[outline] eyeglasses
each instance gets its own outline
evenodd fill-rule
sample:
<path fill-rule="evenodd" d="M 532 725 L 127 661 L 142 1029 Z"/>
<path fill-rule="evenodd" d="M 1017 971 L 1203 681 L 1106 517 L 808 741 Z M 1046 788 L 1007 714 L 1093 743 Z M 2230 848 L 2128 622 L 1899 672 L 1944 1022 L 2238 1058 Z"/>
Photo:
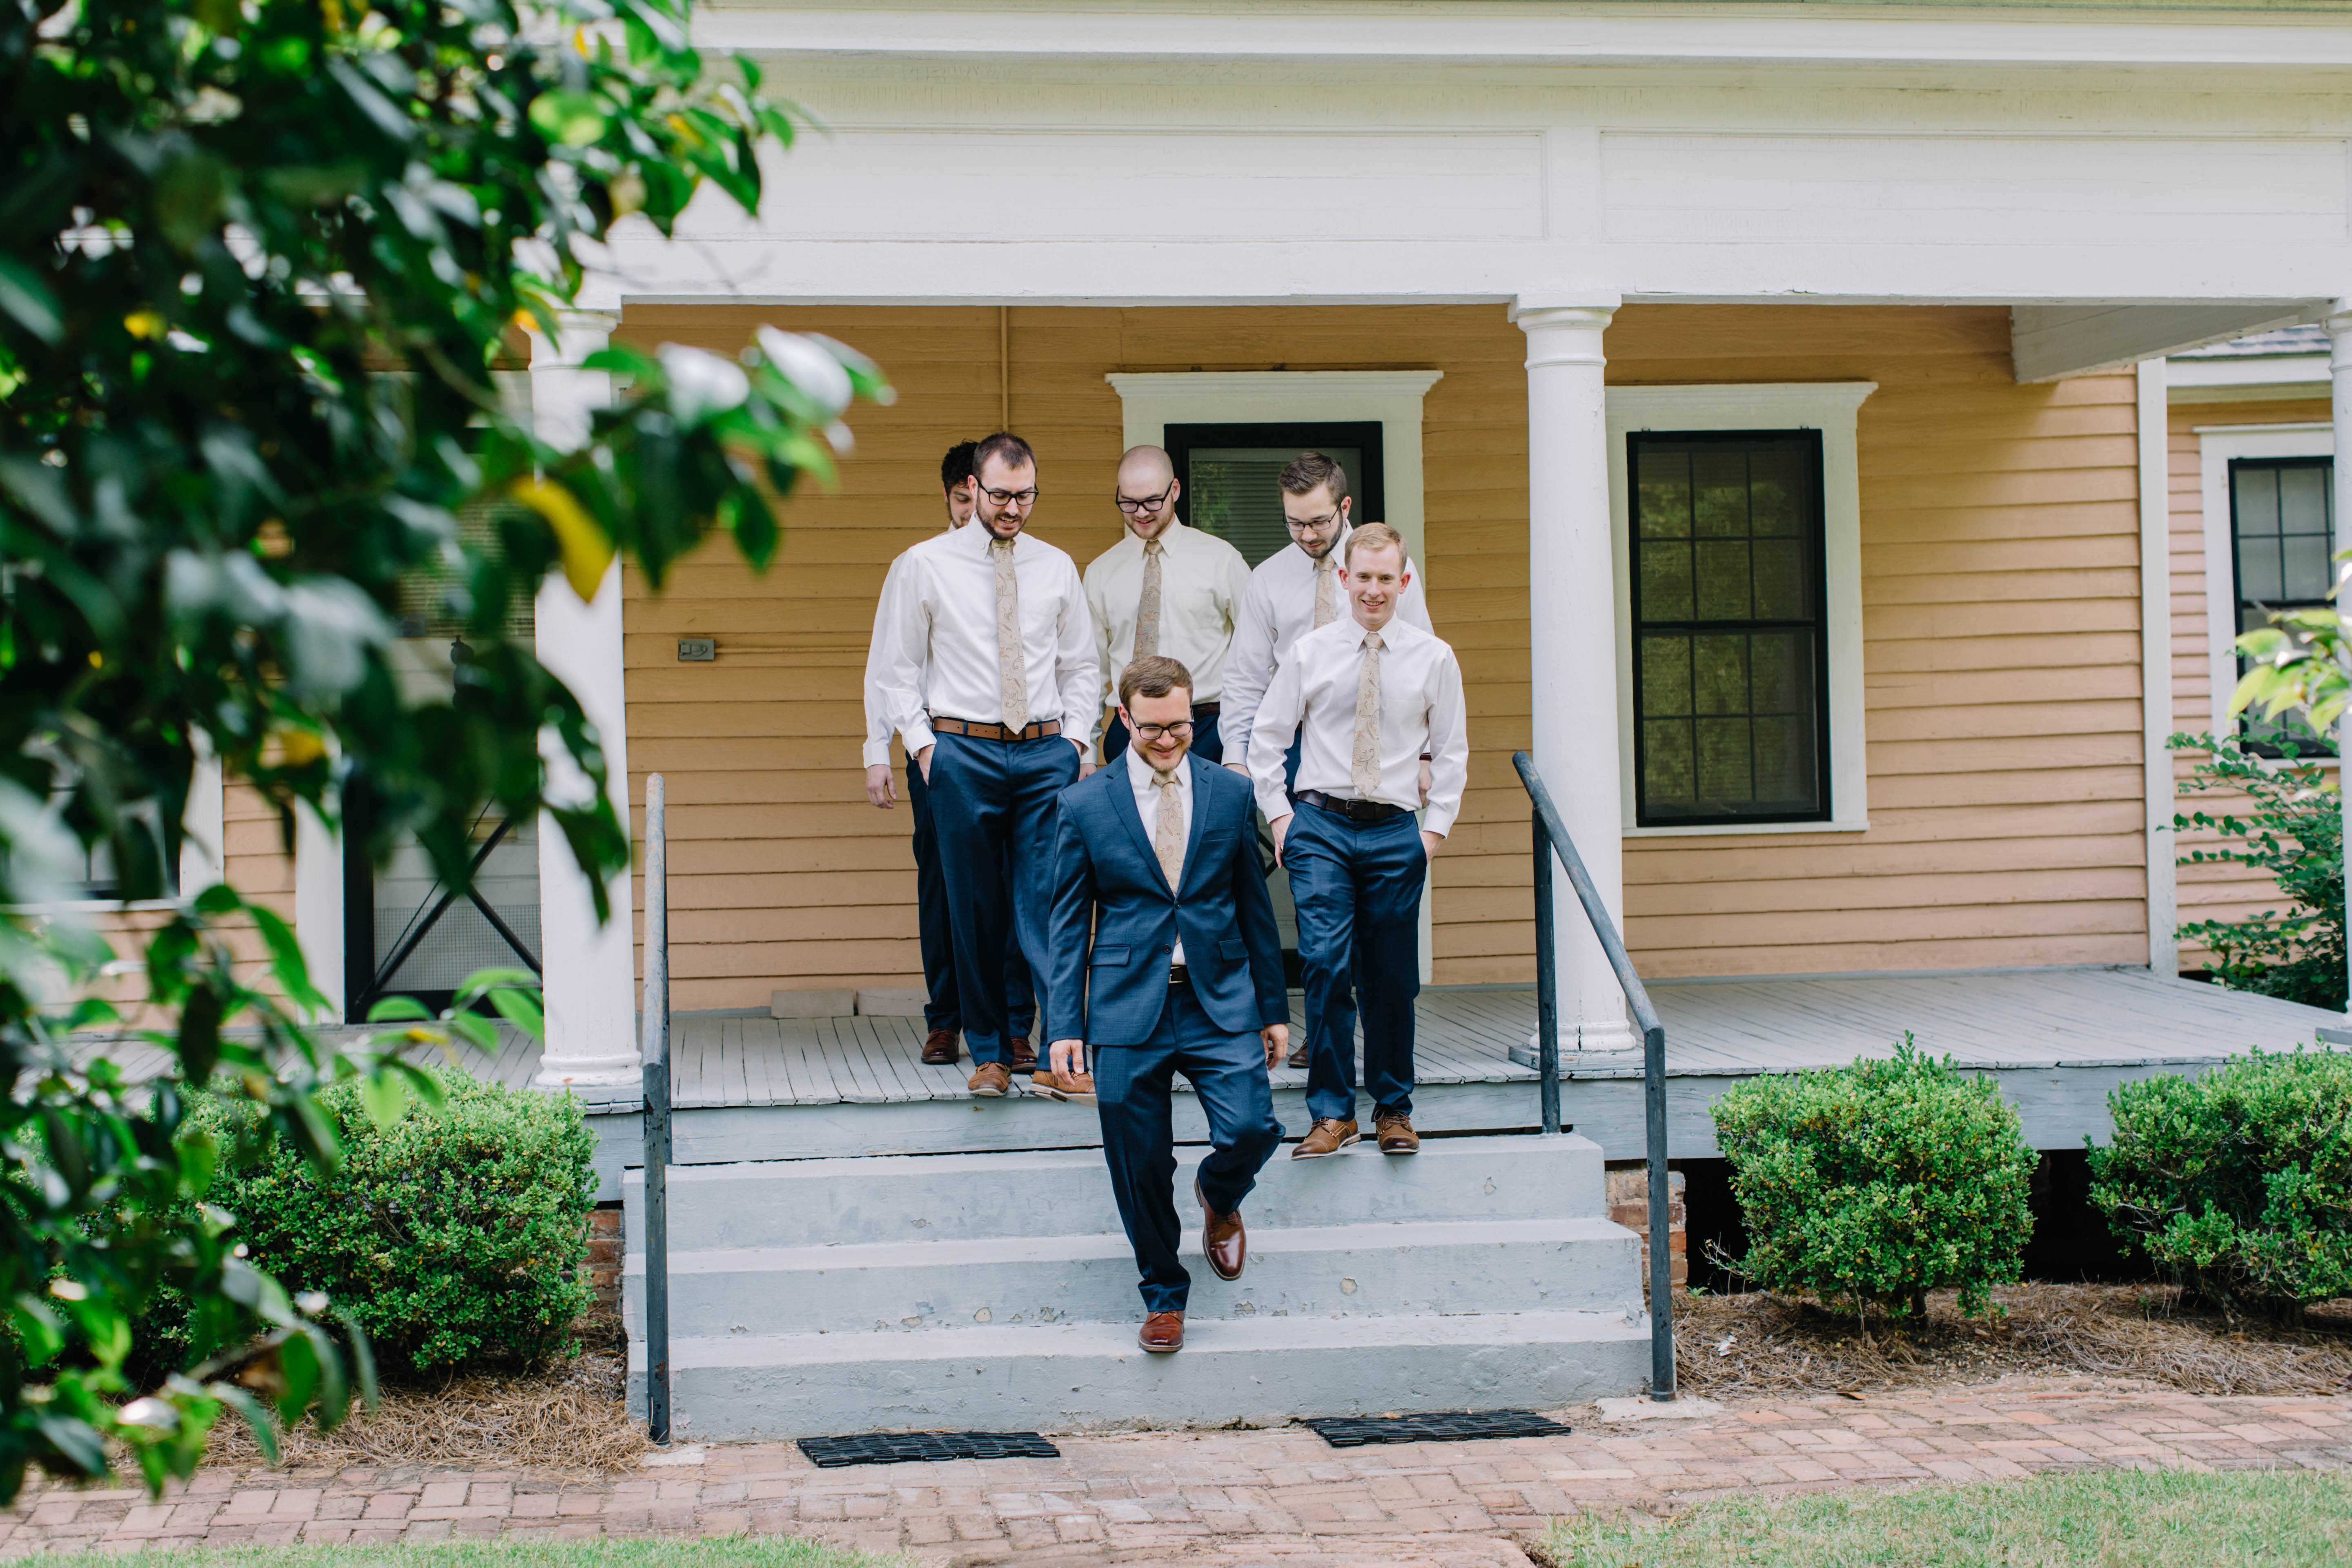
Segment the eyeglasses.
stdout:
<path fill-rule="evenodd" d="M 1040 492 L 1035 487 L 1015 491 L 982 487 L 981 492 L 1001 507 L 1017 504 L 1025 508 L 1034 504 Z"/>
<path fill-rule="evenodd" d="M 1171 479 L 1171 484 L 1157 495 L 1138 499 L 1131 498 L 1122 493 L 1115 493 L 1116 503 L 1122 512 L 1130 516 L 1148 511 L 1156 511 L 1167 504 L 1175 484 Z"/>
<path fill-rule="evenodd" d="M 1319 532 L 1329 527 L 1339 519 L 1341 513 L 1335 511 L 1318 518 L 1307 519 L 1286 519 L 1287 529 L 1293 532 Z"/>
<path fill-rule="evenodd" d="M 1189 737 L 1195 727 L 1193 721 L 1188 720 L 1170 724 L 1137 724 L 1132 727 L 1135 735 L 1144 741 L 1155 741 L 1164 736 Z"/>

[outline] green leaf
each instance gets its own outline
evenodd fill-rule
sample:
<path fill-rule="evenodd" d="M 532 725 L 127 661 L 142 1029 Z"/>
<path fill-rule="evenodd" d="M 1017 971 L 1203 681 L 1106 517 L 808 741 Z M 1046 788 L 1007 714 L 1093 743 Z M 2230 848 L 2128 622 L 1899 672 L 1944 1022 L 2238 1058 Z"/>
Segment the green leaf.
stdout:
<path fill-rule="evenodd" d="M 567 147 L 581 147 L 595 142 L 604 136 L 609 121 L 605 104 L 593 94 L 579 91 L 552 91 L 541 94 L 531 101 L 527 114 L 532 125 L 551 142 Z"/>
<path fill-rule="evenodd" d="M 544 1015 L 530 992 L 503 986 L 489 991 L 488 999 L 499 1015 L 534 1039 L 543 1039 L 545 1032 Z"/>
<path fill-rule="evenodd" d="M 468 1012 L 452 1015 L 447 1020 L 448 1026 L 486 1054 L 495 1056 L 501 1047 L 494 1023 L 478 1014 Z"/>
<path fill-rule="evenodd" d="M 36 1417 L 37 1428 L 64 1461 L 87 1478 L 96 1479 L 108 1473 L 103 1436 L 87 1422 L 63 1415 L 45 1415 Z"/>
<path fill-rule="evenodd" d="M 217 1382 L 207 1385 L 207 1393 L 241 1415 L 245 1419 L 267 1464 L 274 1467 L 280 1461 L 277 1428 L 261 1401 L 247 1390 L 230 1384 Z"/>
<path fill-rule="evenodd" d="M 372 1122 L 381 1131 L 389 1131 L 399 1122 L 406 1110 L 410 1096 L 408 1085 L 399 1075 L 388 1069 L 382 1068 L 361 1077 L 360 1083 L 363 1106 Z"/>
<path fill-rule="evenodd" d="M 0 256 L 0 310 L 25 330 L 50 345 L 61 342 L 63 336 L 63 316 L 57 300 L 47 282 L 18 259 Z"/>
<path fill-rule="evenodd" d="M 425 1021 L 434 1016 L 416 998 L 406 995 L 389 995 L 380 999 L 370 1007 L 366 1020 L 370 1024 L 409 1020 Z"/>

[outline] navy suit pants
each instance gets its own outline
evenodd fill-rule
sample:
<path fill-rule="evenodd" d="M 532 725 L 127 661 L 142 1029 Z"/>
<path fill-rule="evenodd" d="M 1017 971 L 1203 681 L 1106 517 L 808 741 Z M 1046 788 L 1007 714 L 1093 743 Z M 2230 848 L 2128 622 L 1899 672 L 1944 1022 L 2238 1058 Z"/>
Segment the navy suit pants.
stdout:
<path fill-rule="evenodd" d="M 1221 1215 L 1236 1211 L 1285 1135 L 1274 1111 L 1261 1036 L 1256 1032 L 1227 1033 L 1213 1022 L 1187 985 L 1171 985 L 1166 1008 L 1150 1040 L 1144 1045 L 1097 1047 L 1093 1053 L 1098 1114 L 1115 1198 L 1138 1263 L 1139 1289 L 1147 1312 L 1184 1310 L 1191 1279 L 1179 1257 L 1182 1231 L 1171 1186 L 1176 1168 L 1171 1123 L 1173 1075 L 1181 1070 L 1190 1082 L 1207 1121 L 1213 1149 L 1198 1168 L 1202 1194 Z"/>
<path fill-rule="evenodd" d="M 1219 723 L 1220 714 L 1201 715 L 1196 712 L 1191 751 L 1211 763 L 1223 763 L 1223 752 Z M 1129 732 L 1122 721 L 1114 715 L 1107 728 L 1102 742 L 1102 751 L 1106 765 L 1124 752 L 1129 744 Z"/>
<path fill-rule="evenodd" d="M 1056 832 L 1056 795 L 1076 779 L 1080 759 L 1074 742 L 1057 735 L 1009 742 L 939 733 L 931 757 L 929 800 L 950 917 L 958 991 L 965 1037 L 975 1063 L 997 1061 L 1011 1068 L 1010 1006 L 1005 980 L 1009 963 L 1020 961 L 1032 974 L 1043 972 L 1046 956 L 1045 931 Z M 1050 1040 L 1051 1019 L 1043 1019 L 1034 1040 Z"/>
<path fill-rule="evenodd" d="M 913 848 L 917 864 L 919 948 L 926 983 L 926 1028 L 960 1033 L 963 1027 L 948 897 L 929 799 L 929 791 L 919 764 L 909 758 L 906 767 L 906 794 L 914 820 Z M 1034 981 L 1027 963 L 1016 947 L 1008 947 L 1004 975 L 1011 1033 L 1029 1037 L 1035 1013 Z"/>
<path fill-rule="evenodd" d="M 1414 1005 L 1419 990 L 1419 910 L 1429 868 L 1416 816 L 1408 812 L 1376 823 L 1360 823 L 1301 801 L 1286 832 L 1282 855 L 1297 914 L 1309 1051 L 1307 1106 L 1315 1119 L 1351 1119 L 1356 1111 L 1355 1035 L 1361 1004 L 1365 1083 L 1379 1112 L 1410 1113 L 1414 1079 Z"/>

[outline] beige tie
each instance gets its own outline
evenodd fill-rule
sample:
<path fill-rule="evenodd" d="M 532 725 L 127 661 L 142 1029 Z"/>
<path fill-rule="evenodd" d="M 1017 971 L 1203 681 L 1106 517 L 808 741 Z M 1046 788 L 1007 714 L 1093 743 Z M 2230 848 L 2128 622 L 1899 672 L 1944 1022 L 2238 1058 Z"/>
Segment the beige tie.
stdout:
<path fill-rule="evenodd" d="M 1014 539 L 999 539 L 992 542 L 994 563 L 1000 669 L 1003 724 L 1015 731 L 1027 727 L 1028 703 L 1017 579 L 1013 558 Z"/>
<path fill-rule="evenodd" d="M 1135 658 L 1151 657 L 1159 654 L 1161 615 L 1163 550 L 1161 540 L 1155 538 L 1144 542 L 1145 563 L 1133 652 Z"/>
<path fill-rule="evenodd" d="M 1316 595 L 1313 626 L 1318 628 L 1332 623 L 1337 617 L 1337 604 L 1335 567 L 1327 554 L 1316 562 Z"/>
<path fill-rule="evenodd" d="M 1156 816 L 1154 845 L 1156 855 L 1171 892 L 1180 888 L 1185 846 L 1179 776 L 1173 773 L 1155 771 L 1151 786 L 1161 792 Z"/>
<path fill-rule="evenodd" d="M 1380 741 L 1381 726 L 1381 652 L 1384 645 L 1378 632 L 1367 632 L 1363 645 L 1365 650 L 1360 677 L 1350 779 L 1359 799 L 1375 799 L 1381 783 Z"/>

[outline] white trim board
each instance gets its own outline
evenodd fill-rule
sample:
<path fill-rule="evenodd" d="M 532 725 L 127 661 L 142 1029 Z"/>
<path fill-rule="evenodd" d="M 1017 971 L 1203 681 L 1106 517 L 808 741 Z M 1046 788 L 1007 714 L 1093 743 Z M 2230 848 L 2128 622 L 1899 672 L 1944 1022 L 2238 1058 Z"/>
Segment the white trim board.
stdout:
<path fill-rule="evenodd" d="M 2147 917 L 2150 970 L 2168 976 L 2178 973 L 2178 879 L 2173 763 L 2167 745 L 2173 720 L 2168 382 L 2172 366 L 2160 358 L 2139 363 L 2136 378 L 2142 681 L 2144 839 L 2147 889 Z"/>
<path fill-rule="evenodd" d="M 2235 582 L 2230 521 L 2229 464 L 2238 458 L 2333 457 L 2334 438 L 2331 424 L 2315 423 L 2191 426 L 2199 442 L 2206 596 L 2206 651 L 2211 696 L 2206 727 L 2212 730 L 2238 681 L 2232 648 L 2236 616 Z"/>
<path fill-rule="evenodd" d="M 1608 388 L 1606 421 L 1616 625 L 1621 785 L 1626 838 L 1864 831 L 1868 830 L 1864 682 L 1857 424 L 1859 405 L 1877 388 L 1874 382 Z M 1831 770 L 1832 821 L 1804 823 L 1636 826 L 1629 532 L 1630 496 L 1624 438 L 1629 432 L 1792 429 L 1817 429 L 1822 435 Z"/>

